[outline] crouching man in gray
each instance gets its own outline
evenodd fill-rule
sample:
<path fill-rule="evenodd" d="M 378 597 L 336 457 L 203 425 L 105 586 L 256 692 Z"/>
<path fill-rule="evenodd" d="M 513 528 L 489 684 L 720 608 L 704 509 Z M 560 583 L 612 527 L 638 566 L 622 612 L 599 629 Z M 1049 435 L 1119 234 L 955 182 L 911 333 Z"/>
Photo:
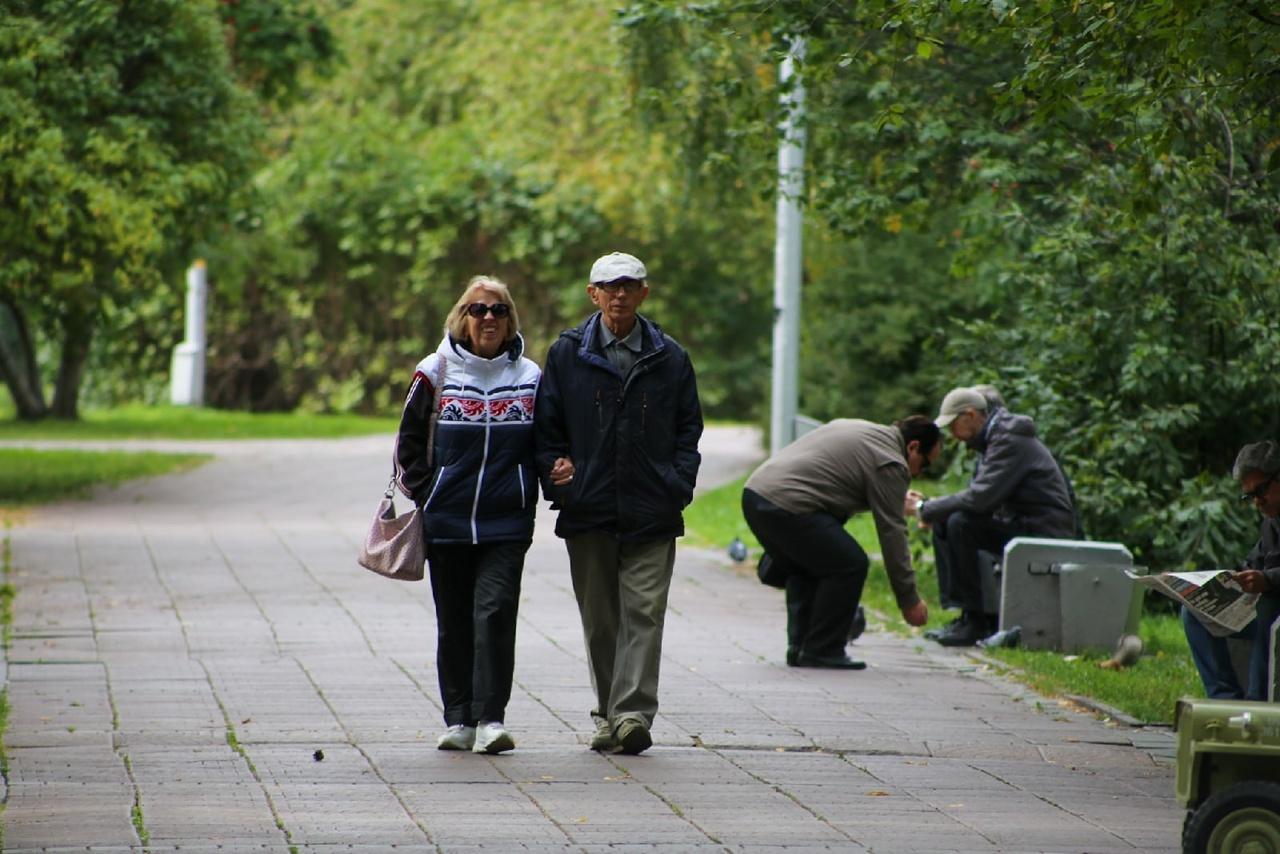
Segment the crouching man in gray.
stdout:
<path fill-rule="evenodd" d="M 998 615 L 986 613 L 983 602 L 978 552 L 982 550 L 999 554 L 1014 536 L 1072 538 L 1076 536 L 1075 510 L 1065 476 L 1049 449 L 1037 437 L 1033 420 L 993 404 L 976 389 L 960 387 L 946 394 L 934 423 L 980 454 L 977 472 L 967 488 L 947 496 L 929 498 L 912 491 L 906 510 L 934 530 L 937 559 L 949 566 L 952 597 L 961 604 L 962 615 L 933 638 L 944 646 L 972 646 L 995 631 Z"/>
<path fill-rule="evenodd" d="M 853 419 L 838 419 L 818 428 L 777 452 L 747 479 L 741 501 L 745 520 L 773 562 L 775 572 L 784 573 L 788 619 L 787 663 L 791 666 L 862 670 L 866 663 L 850 658 L 844 650 L 870 565 L 866 553 L 843 527 L 851 514 L 869 510 L 874 519 L 886 570 L 904 620 L 916 627 L 927 622 L 927 607 L 917 592 L 908 542 L 904 509 L 911 477 L 919 475 L 941 452 L 940 431 L 926 416 L 912 416 L 892 426 Z"/>

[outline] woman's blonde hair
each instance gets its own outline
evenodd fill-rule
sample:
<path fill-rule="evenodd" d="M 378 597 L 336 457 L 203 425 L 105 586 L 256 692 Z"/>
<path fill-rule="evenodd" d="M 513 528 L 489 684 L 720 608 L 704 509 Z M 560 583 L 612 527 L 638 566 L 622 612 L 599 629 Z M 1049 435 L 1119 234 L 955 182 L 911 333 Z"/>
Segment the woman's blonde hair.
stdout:
<path fill-rule="evenodd" d="M 488 291 L 497 295 L 502 303 L 506 304 L 510 311 L 507 335 L 503 343 L 509 343 L 516 338 L 520 325 L 517 307 L 507 285 L 495 277 L 478 275 L 469 280 L 460 297 L 449 312 L 446 321 L 446 329 L 454 339 L 470 346 L 466 321 L 467 316 L 466 311 L 469 304 L 474 301 L 473 292 L 480 290 Z"/>

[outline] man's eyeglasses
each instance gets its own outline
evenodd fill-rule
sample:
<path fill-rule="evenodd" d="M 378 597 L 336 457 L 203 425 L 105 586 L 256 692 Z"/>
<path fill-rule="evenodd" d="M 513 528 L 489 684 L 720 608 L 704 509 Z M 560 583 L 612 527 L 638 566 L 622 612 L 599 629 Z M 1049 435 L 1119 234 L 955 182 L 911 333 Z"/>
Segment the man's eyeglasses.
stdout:
<path fill-rule="evenodd" d="M 491 313 L 495 319 L 502 319 L 510 316 L 510 308 L 507 304 L 499 303 L 491 305 L 487 305 L 483 303 L 471 303 L 466 307 L 466 312 L 471 318 L 482 319 L 487 313 Z"/>
<path fill-rule="evenodd" d="M 1242 493 L 1240 499 L 1245 502 L 1257 501 L 1262 499 L 1275 481 L 1279 475 L 1273 474 L 1252 490 Z"/>
<path fill-rule="evenodd" d="M 620 289 L 629 294 L 633 294 L 637 292 L 642 288 L 643 284 L 640 280 L 632 279 L 620 279 L 608 282 L 593 283 L 593 287 L 603 290 L 607 293 L 612 294 L 616 293 Z"/>

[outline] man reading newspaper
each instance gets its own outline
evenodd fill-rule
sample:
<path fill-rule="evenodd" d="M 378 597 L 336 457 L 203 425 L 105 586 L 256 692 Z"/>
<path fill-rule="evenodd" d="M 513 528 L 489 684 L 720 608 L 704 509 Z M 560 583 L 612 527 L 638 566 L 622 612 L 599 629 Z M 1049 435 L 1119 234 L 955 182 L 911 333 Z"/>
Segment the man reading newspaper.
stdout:
<path fill-rule="evenodd" d="M 1267 698 L 1268 655 L 1271 627 L 1280 615 L 1280 519 L 1280 446 L 1272 440 L 1243 446 L 1233 466 L 1233 476 L 1242 486 L 1241 499 L 1254 504 L 1263 517 L 1258 542 L 1245 558 L 1242 569 L 1230 574 L 1230 580 L 1247 594 L 1257 594 L 1255 617 L 1228 636 L 1249 639 L 1252 643 L 1247 684 L 1243 691 L 1232 666 L 1224 630 L 1235 628 L 1230 609 L 1251 598 L 1233 594 L 1221 576 L 1207 578 L 1177 596 L 1184 601 L 1182 620 L 1193 658 L 1208 697 L 1262 700 Z"/>

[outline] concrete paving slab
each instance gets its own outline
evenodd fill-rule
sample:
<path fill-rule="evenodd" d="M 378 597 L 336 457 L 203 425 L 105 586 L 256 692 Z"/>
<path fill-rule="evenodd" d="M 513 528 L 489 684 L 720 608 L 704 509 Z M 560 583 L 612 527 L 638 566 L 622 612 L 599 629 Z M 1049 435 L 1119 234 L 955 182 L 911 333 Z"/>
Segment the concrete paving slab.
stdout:
<path fill-rule="evenodd" d="M 10 533 L 16 601 L 13 640 L 1 670 L 8 692 L 6 850 L 143 850 L 131 814 L 135 805 L 151 851 L 409 851 L 680 852 L 1176 850 L 1182 814 L 1173 800 L 1168 731 L 1119 729 L 1006 680 L 978 659 L 871 628 L 853 648 L 871 667 L 859 674 L 786 668 L 782 596 L 718 553 L 679 549 L 663 660 L 662 701 L 651 750 L 640 756 L 600 755 L 587 749 L 592 698 L 563 546 L 551 533 L 555 516 L 542 506 L 522 585 L 515 688 L 506 714 L 518 748 L 497 758 L 434 749 L 442 723 L 434 669 L 435 620 L 429 585 L 389 582 L 356 567 L 353 554 L 384 485 L 391 437 L 333 441 L 171 444 L 212 449 L 217 459 L 196 470 L 101 491 L 90 500 L 35 511 Z M 705 486 L 735 478 L 761 458 L 753 432 L 713 427 L 704 443 Z"/>

